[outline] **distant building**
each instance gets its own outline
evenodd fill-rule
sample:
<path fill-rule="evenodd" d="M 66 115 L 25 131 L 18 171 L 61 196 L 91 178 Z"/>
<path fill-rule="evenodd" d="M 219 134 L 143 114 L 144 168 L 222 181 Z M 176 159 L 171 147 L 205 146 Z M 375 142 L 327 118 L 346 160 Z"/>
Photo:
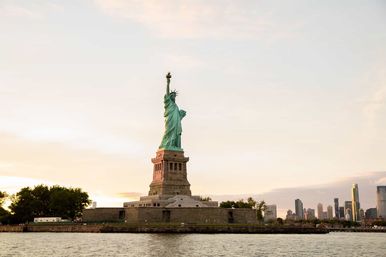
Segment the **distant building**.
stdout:
<path fill-rule="evenodd" d="M 359 211 L 359 220 L 361 220 L 362 221 L 365 217 L 365 211 L 361 208 Z"/>
<path fill-rule="evenodd" d="M 377 217 L 379 217 L 385 219 L 386 219 L 386 186 L 377 186 Z"/>
<path fill-rule="evenodd" d="M 303 206 L 303 204 L 301 200 L 300 199 L 296 199 L 295 202 L 295 212 L 298 220 L 300 220 L 304 219 Z"/>
<path fill-rule="evenodd" d="M 286 220 L 295 220 L 297 218 L 296 214 L 291 211 L 293 210 L 289 210 L 287 211 Z"/>
<path fill-rule="evenodd" d="M 327 219 L 330 220 L 334 218 L 333 213 L 333 207 L 330 205 L 328 205 L 327 208 Z"/>
<path fill-rule="evenodd" d="M 353 184 L 352 189 L 352 220 L 355 221 L 359 221 L 360 219 L 360 210 L 359 193 L 358 184 Z"/>
<path fill-rule="evenodd" d="M 277 218 L 277 206 L 275 205 L 266 205 L 266 207 L 264 211 L 264 220 L 265 222 L 272 221 L 276 220 Z"/>
<path fill-rule="evenodd" d="M 344 208 L 345 207 L 341 206 L 339 208 L 339 215 L 340 219 L 344 219 L 345 217 L 345 213 Z"/>
<path fill-rule="evenodd" d="M 96 209 L 97 207 L 97 202 L 93 201 L 95 202 L 92 202 L 92 206 L 89 208 L 93 209 Z"/>
<path fill-rule="evenodd" d="M 308 220 L 312 220 L 316 219 L 315 214 L 315 209 L 308 208 L 305 212 L 305 219 Z"/>
<path fill-rule="evenodd" d="M 62 222 L 62 218 L 60 217 L 36 217 L 35 219 L 34 217 L 34 221 L 35 223 L 48 222 Z"/>
<path fill-rule="evenodd" d="M 323 207 L 322 203 L 318 203 L 317 208 L 317 213 L 318 219 L 322 220 L 323 218 Z"/>
<path fill-rule="evenodd" d="M 339 198 L 334 198 L 334 206 L 335 214 L 335 218 L 338 219 L 340 218 L 339 207 Z"/>
<path fill-rule="evenodd" d="M 293 216 L 293 214 L 292 210 L 287 210 L 286 219 L 287 220 L 291 220 Z"/>
<path fill-rule="evenodd" d="M 351 221 L 352 219 L 352 209 L 351 211 L 352 205 L 352 201 L 345 201 L 344 210 L 344 214 L 345 220 L 347 220 Z M 346 215 L 350 214 L 349 215 L 349 216 Z"/>
<path fill-rule="evenodd" d="M 352 221 L 352 212 L 350 208 L 347 208 L 345 211 L 345 220 L 350 221 Z"/>
<path fill-rule="evenodd" d="M 377 217 L 377 208 L 370 208 L 366 210 L 365 213 L 365 218 L 368 219 L 376 219 Z"/>

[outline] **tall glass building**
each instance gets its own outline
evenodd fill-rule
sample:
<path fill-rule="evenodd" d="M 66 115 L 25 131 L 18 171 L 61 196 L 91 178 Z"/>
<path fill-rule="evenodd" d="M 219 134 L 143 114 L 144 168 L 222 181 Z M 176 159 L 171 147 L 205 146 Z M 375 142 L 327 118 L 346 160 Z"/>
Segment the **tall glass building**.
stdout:
<path fill-rule="evenodd" d="M 382 218 L 385 219 L 386 219 L 386 186 L 377 186 L 377 216 Z"/>
<path fill-rule="evenodd" d="M 295 211 L 297 218 L 301 220 L 304 219 L 304 213 L 303 204 L 301 200 L 300 199 L 296 199 L 295 202 Z"/>
<path fill-rule="evenodd" d="M 352 220 L 355 221 L 359 221 L 360 219 L 360 208 L 359 197 L 359 193 L 358 184 L 353 184 L 352 189 Z"/>
<path fill-rule="evenodd" d="M 335 218 L 338 219 L 340 218 L 339 207 L 339 200 L 338 198 L 334 198 L 334 206 L 335 214 Z"/>
<path fill-rule="evenodd" d="M 322 203 L 318 203 L 317 208 L 317 212 L 318 218 L 319 220 L 323 220 L 323 207 Z"/>

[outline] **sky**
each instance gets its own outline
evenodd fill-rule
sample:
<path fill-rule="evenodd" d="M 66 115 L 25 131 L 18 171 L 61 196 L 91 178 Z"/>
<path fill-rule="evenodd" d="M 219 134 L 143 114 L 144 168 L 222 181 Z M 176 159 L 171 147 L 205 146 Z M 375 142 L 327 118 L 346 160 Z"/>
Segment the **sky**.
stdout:
<path fill-rule="evenodd" d="M 163 136 L 163 96 L 166 84 L 165 74 L 172 72 L 171 88 L 178 90 L 177 105 L 188 112 L 183 121 L 182 147 L 189 158 L 188 177 L 194 195 L 211 195 L 215 200 L 250 195 L 262 197 L 281 191 L 277 198 L 284 197 L 287 189 L 295 190 L 295 198 L 309 198 L 309 188 L 335 188 L 340 181 L 347 181 L 335 196 L 349 199 L 351 184 L 361 180 L 367 191 L 361 201 L 365 208 L 375 207 L 375 186 L 386 184 L 386 3 L 382 1 L 232 1 L 198 0 L 194 1 L 76 0 L 61 1 L 25 0 L 0 0 L 0 190 L 14 193 L 22 187 L 43 184 L 81 187 L 101 206 L 121 206 L 124 201 L 135 200 L 147 194 L 152 176 L 151 159 L 155 154 Z M 304 206 L 315 208 L 317 203 L 332 204 L 333 200 L 316 195 Z M 284 201 L 270 197 L 268 203 L 280 203 L 279 209 L 293 208 L 293 200 Z"/>

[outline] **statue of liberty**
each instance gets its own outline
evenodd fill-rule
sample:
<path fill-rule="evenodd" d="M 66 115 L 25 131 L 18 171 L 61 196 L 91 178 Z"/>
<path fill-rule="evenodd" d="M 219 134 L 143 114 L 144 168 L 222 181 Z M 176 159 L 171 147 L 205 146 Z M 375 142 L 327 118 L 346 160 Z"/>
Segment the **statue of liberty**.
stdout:
<path fill-rule="evenodd" d="M 169 84 L 170 86 L 171 73 L 170 75 L 170 71 L 166 76 L 167 80 L 167 84 L 166 93 L 164 97 L 164 106 L 165 112 L 164 110 L 165 124 L 165 130 L 161 144 L 159 148 L 160 149 L 179 151 L 182 151 L 181 144 L 181 138 L 182 128 L 181 121 L 183 117 L 185 117 L 186 113 L 184 110 L 180 110 L 175 102 L 175 99 L 177 95 L 177 91 L 170 91 Z"/>

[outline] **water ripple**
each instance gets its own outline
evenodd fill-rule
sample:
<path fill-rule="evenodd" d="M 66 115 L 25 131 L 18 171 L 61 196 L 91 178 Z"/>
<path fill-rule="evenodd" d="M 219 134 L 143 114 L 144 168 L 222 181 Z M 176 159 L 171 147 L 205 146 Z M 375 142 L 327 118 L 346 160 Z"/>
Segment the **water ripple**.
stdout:
<path fill-rule="evenodd" d="M 283 256 L 290 257 L 308 257 L 312 256 L 319 257 L 349 257 L 386 257 L 386 234 L 382 233 L 332 233 L 324 235 L 284 235 L 276 234 L 270 235 L 252 234 L 110 234 L 88 233 L 0 233 L 0 256 L 19 257 L 29 256 L 38 257 L 58 257 L 77 256 L 103 257 L 114 256 L 165 257 L 190 256 L 188 257 L 221 256 L 243 257 L 247 256 L 266 257 L 279 257 Z"/>

